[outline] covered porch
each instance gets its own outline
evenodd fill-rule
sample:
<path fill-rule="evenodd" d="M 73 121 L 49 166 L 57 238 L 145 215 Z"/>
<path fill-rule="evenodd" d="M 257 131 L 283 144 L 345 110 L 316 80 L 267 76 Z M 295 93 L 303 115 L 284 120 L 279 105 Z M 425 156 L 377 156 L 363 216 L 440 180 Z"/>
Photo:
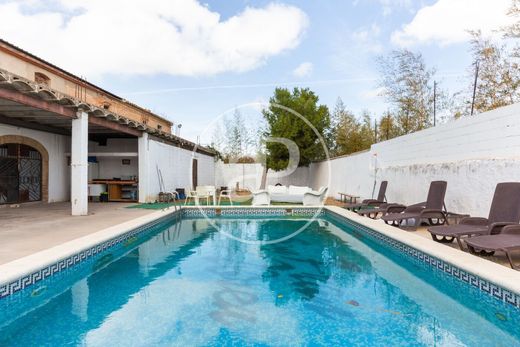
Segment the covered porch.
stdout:
<path fill-rule="evenodd" d="M 150 130 L 144 124 L 116 114 L 107 109 L 94 106 L 81 101 L 81 89 L 75 99 L 59 93 L 47 87 L 21 78 L 4 71 L 0 70 L 0 205 L 16 205 L 28 202 L 40 202 L 45 203 L 69 201 L 70 214 L 77 216 L 85 216 L 89 214 L 89 179 L 132 179 L 136 188 L 129 200 L 137 200 L 139 195 L 146 196 L 145 184 L 138 183 L 138 178 L 143 170 L 147 156 L 141 152 L 147 150 L 146 144 Z M 92 170 L 93 163 L 98 164 L 96 170 Z"/>

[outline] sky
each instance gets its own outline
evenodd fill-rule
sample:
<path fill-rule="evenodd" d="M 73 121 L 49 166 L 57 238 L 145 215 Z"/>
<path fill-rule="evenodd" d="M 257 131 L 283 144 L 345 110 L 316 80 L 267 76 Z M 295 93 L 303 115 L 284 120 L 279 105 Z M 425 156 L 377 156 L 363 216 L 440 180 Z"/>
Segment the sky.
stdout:
<path fill-rule="evenodd" d="M 126 99 L 145 107 L 177 124 L 182 124 L 180 135 L 193 141 L 202 136 L 201 143 L 208 142 L 207 126 L 224 113 L 246 104 L 267 102 L 276 87 L 308 87 L 332 110 L 339 96 L 354 113 L 369 110 L 376 119 L 389 106 L 380 95 L 376 58 L 396 49 L 405 48 L 422 53 L 428 66 L 436 68 L 438 83 L 453 93 L 467 86 L 468 69 L 471 64 L 467 30 L 480 30 L 486 35 L 498 37 L 497 29 L 512 20 L 505 15 L 511 0 L 302 0 L 258 1 L 238 0 L 201 2 L 194 0 L 0 0 L 0 37 Z"/>

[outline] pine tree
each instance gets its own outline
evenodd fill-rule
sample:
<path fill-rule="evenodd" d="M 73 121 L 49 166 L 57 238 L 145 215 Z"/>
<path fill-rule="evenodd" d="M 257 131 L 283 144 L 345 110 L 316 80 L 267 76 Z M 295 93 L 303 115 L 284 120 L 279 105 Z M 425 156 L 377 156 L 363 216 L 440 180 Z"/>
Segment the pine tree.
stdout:
<path fill-rule="evenodd" d="M 317 95 L 307 88 L 294 88 L 292 92 L 284 88 L 276 88 L 273 97 L 270 98 L 270 106 L 262 112 L 267 123 L 266 136 L 288 139 L 296 143 L 300 153 L 300 157 L 299 166 L 307 166 L 314 160 L 324 159 L 325 152 L 320 138 L 330 130 L 330 115 L 327 106 L 318 104 L 319 99 Z M 266 145 L 267 167 L 277 171 L 284 170 L 287 166 L 289 162 L 289 153 L 287 147 L 283 144 L 269 141 Z M 277 106 L 278 104 L 297 113 L 303 117 L 312 124 L 319 134 L 316 134 L 314 130 L 304 121 L 291 112 Z"/>

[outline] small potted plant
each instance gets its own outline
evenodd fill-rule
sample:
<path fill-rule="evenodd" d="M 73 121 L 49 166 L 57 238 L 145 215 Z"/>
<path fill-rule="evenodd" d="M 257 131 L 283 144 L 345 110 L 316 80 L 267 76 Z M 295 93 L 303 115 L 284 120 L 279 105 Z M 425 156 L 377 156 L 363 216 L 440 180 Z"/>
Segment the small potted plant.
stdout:
<path fill-rule="evenodd" d="M 108 202 L 108 192 L 102 192 L 99 197 L 99 201 L 102 202 Z"/>

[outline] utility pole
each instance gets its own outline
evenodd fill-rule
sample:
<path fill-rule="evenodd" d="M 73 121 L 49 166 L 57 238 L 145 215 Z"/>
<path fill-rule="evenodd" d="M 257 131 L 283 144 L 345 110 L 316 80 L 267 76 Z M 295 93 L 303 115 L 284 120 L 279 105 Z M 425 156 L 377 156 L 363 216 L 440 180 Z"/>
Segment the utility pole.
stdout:
<path fill-rule="evenodd" d="M 433 125 L 435 128 L 436 124 L 436 89 L 437 83 L 438 82 L 434 81 L 433 96 Z"/>
<path fill-rule="evenodd" d="M 374 143 L 377 143 L 377 120 L 375 117 L 374 122 Z"/>
<path fill-rule="evenodd" d="M 478 59 L 475 63 L 475 76 L 474 80 L 473 93 L 471 107 L 471 111 L 470 115 L 473 116 L 474 112 L 474 107 L 476 95 L 476 91 L 478 78 L 479 68 L 479 61 Z"/>
<path fill-rule="evenodd" d="M 387 112 L 386 119 L 386 140 L 390 139 L 389 138 L 389 136 L 391 117 L 391 116 L 389 109 Z"/>
<path fill-rule="evenodd" d="M 405 134 L 408 134 L 409 132 L 409 111 L 406 111 L 406 116 L 405 120 L 406 120 L 405 130 Z"/>

